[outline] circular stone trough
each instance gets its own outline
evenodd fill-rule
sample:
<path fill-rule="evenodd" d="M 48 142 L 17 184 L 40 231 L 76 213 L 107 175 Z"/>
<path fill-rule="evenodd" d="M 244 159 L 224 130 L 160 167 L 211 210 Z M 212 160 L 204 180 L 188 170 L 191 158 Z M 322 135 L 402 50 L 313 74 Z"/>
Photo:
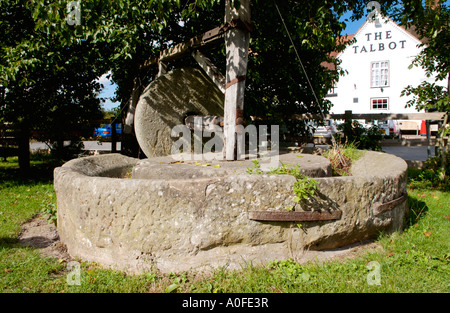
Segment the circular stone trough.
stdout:
<path fill-rule="evenodd" d="M 328 160 L 318 155 L 294 153 L 280 154 L 280 161 L 291 166 L 299 164 L 304 174 L 313 177 L 318 182 L 315 197 L 295 204 L 293 189 L 296 179 L 290 175 L 249 174 L 247 169 L 255 166 L 251 161 L 191 161 L 177 162 L 168 156 L 140 160 L 117 154 L 101 155 L 71 160 L 55 170 L 54 184 L 57 196 L 59 235 L 71 256 L 132 272 L 155 270 L 163 272 L 178 272 L 193 269 L 204 269 L 225 266 L 235 268 L 250 261 L 254 264 L 277 260 L 301 257 L 305 249 L 317 250 L 337 248 L 376 236 L 381 232 L 390 232 L 402 229 L 407 206 L 406 197 L 406 163 L 401 159 L 389 154 L 367 151 L 351 166 L 352 177 L 331 177 L 331 166 Z"/>

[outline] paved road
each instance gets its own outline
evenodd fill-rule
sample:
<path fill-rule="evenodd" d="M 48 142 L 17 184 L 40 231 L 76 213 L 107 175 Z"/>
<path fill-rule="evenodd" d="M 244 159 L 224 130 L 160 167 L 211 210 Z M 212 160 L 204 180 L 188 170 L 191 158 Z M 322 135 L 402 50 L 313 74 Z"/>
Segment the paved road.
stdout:
<path fill-rule="evenodd" d="M 427 146 L 383 146 L 382 148 L 384 152 L 392 154 L 402 158 L 405 160 L 422 161 L 427 160 L 428 156 Z M 94 150 L 111 151 L 111 142 L 86 141 L 82 141 L 86 150 Z M 49 148 L 43 143 L 39 142 L 34 142 L 30 144 L 31 150 L 36 150 L 40 149 L 44 150 Z M 117 144 L 117 149 L 119 152 L 121 148 L 121 144 L 119 141 Z M 431 156 L 434 156 L 434 147 L 431 147 Z"/>
<path fill-rule="evenodd" d="M 111 142 L 86 141 L 83 141 L 84 146 L 84 150 L 94 150 L 111 151 Z M 44 150 L 48 149 L 48 147 L 45 143 L 39 142 L 31 142 L 30 145 L 31 150 Z M 121 150 L 121 144 L 119 141 L 116 145 L 117 150 Z"/>
<path fill-rule="evenodd" d="M 426 146 L 383 146 L 382 149 L 384 152 L 395 155 L 405 160 L 418 161 L 426 161 L 428 158 L 428 147 Z M 435 148 L 430 146 L 430 156 L 433 157 L 435 156 Z"/>
<path fill-rule="evenodd" d="M 387 153 L 395 155 L 405 160 L 410 161 L 426 161 L 428 158 L 428 146 L 394 146 L 388 145 L 390 146 L 382 146 L 382 150 Z M 433 157 L 435 156 L 435 150 L 434 146 L 430 148 L 430 156 Z M 326 149 L 328 147 L 325 145 L 315 145 L 318 147 Z"/>

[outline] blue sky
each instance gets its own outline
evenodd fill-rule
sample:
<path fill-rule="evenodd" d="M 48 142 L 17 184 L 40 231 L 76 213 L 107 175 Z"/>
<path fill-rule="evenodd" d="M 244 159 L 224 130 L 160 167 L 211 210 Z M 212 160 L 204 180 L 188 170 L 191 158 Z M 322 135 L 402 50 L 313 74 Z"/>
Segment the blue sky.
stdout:
<path fill-rule="evenodd" d="M 357 30 L 361 27 L 364 22 L 366 18 L 366 16 L 363 16 L 362 18 L 356 21 L 352 22 L 350 21 L 346 22 L 346 29 L 341 33 L 344 35 L 348 35 L 356 33 Z M 352 15 L 352 12 L 347 12 L 349 13 L 344 14 L 342 18 L 342 20 L 347 19 Z"/>
<path fill-rule="evenodd" d="M 107 74 L 105 74 L 98 80 L 105 86 L 99 96 L 100 98 L 106 98 L 106 102 L 101 105 L 106 110 L 110 110 L 120 105 L 117 101 L 116 103 L 109 100 L 114 96 L 116 85 L 111 84 L 109 80 L 106 78 Z M 352 22 L 347 22 L 347 26 L 343 34 L 354 34 L 359 28 L 363 23 L 366 17 L 365 16 L 358 21 Z M 351 12 L 343 16 L 343 19 L 347 18 L 351 16 Z"/>
<path fill-rule="evenodd" d="M 110 99 L 114 97 L 116 85 L 115 84 L 111 84 L 110 80 L 105 77 L 110 73 L 107 73 L 100 77 L 98 81 L 103 84 L 104 88 L 102 90 L 99 95 L 100 98 L 107 98 L 104 100 L 106 100 L 102 105 L 102 107 L 106 110 L 110 110 L 120 105 L 120 103 L 116 102 L 112 102 Z"/>

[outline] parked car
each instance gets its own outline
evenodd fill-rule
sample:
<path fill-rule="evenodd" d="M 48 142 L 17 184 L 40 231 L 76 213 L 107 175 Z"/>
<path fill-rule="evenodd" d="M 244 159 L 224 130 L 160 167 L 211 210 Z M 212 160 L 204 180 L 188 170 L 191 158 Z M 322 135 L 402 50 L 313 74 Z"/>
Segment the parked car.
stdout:
<path fill-rule="evenodd" d="M 99 126 L 101 127 L 95 128 L 94 132 L 93 137 L 97 139 L 110 139 L 112 134 L 111 125 L 109 124 L 103 124 Z M 122 134 L 122 124 L 116 124 L 116 133 L 119 138 Z"/>
<path fill-rule="evenodd" d="M 319 125 L 318 123 L 314 123 L 313 125 L 315 129 L 313 136 L 314 138 L 314 143 L 327 143 L 331 142 L 331 137 L 338 133 L 338 132 L 335 121 L 334 120 L 328 119 L 324 121 L 325 125 Z"/>
<path fill-rule="evenodd" d="M 398 124 L 397 120 L 388 120 L 384 121 L 378 121 L 378 127 L 379 127 L 382 134 L 382 135 L 386 136 L 399 137 L 401 136 L 400 128 Z"/>

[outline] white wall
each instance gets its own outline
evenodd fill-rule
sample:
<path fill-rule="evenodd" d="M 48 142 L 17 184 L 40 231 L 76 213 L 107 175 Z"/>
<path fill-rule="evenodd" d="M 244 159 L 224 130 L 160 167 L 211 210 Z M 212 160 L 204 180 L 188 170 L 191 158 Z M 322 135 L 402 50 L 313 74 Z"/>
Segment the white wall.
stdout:
<path fill-rule="evenodd" d="M 400 96 L 401 91 L 408 85 L 418 86 L 423 80 L 435 81 L 434 79 L 426 78 L 424 70 L 418 67 L 408 69 L 413 59 L 420 51 L 417 46 L 421 42 L 389 19 L 379 16 L 380 23 L 366 21 L 355 35 L 356 41 L 336 57 L 342 60 L 340 67 L 349 72 L 344 77 L 340 77 L 335 89 L 336 96 L 327 97 L 333 104 L 330 113 L 340 114 L 347 110 L 351 110 L 355 113 L 409 113 L 418 112 L 413 108 L 404 108 L 409 98 Z M 389 61 L 389 87 L 371 87 L 371 61 Z M 389 97 L 389 108 L 385 110 L 375 110 L 371 108 L 371 100 L 375 97 Z M 358 98 L 358 102 L 354 104 L 354 98 Z"/>

